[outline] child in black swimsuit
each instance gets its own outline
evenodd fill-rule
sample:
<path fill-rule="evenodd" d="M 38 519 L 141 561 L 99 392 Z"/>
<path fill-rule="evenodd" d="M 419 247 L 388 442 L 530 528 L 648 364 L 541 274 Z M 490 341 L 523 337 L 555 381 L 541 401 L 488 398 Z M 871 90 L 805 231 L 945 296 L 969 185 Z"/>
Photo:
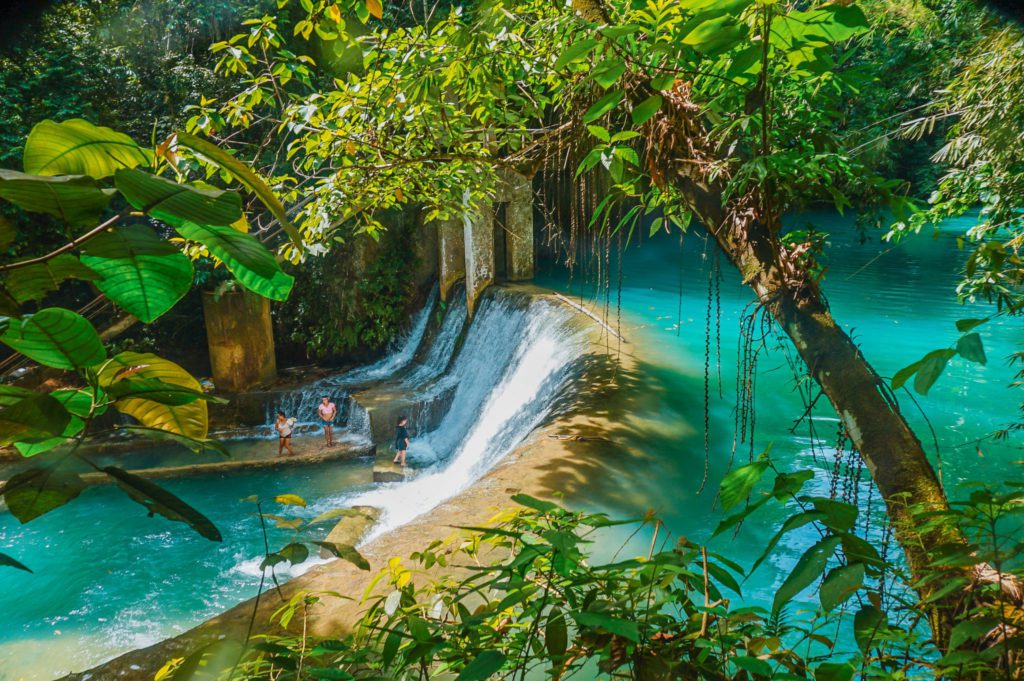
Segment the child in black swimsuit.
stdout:
<path fill-rule="evenodd" d="M 406 426 L 408 419 L 404 416 L 400 416 L 397 423 L 394 447 L 396 451 L 396 455 L 393 461 L 394 464 L 399 464 L 404 467 L 406 464 L 406 451 L 408 447 L 409 435 Z"/>

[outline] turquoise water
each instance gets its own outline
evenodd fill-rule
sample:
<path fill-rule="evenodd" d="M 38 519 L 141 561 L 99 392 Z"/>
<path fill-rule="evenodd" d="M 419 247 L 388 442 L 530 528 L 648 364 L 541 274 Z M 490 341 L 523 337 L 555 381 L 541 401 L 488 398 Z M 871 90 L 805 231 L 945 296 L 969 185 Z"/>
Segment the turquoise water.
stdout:
<path fill-rule="evenodd" d="M 146 516 L 145 511 L 111 486 L 91 488 L 66 508 L 24 526 L 0 511 L 0 550 L 20 558 L 37 572 L 0 571 L 0 681 L 47 679 L 185 629 L 255 593 L 263 544 L 252 506 L 239 500 L 251 494 L 301 493 L 315 508 L 301 512 L 308 516 L 337 500 L 339 490 L 370 490 L 370 467 L 361 462 L 164 481 L 169 488 L 208 515 L 225 535 L 222 545 L 205 541 L 180 524 Z M 714 490 L 730 464 L 735 420 L 735 393 L 739 320 L 751 296 L 728 266 L 721 267 L 721 359 L 716 359 L 712 337 L 709 478 L 704 493 L 698 494 L 704 470 L 704 356 L 708 262 L 701 240 L 689 235 L 681 258 L 677 236 L 661 235 L 627 251 L 622 264 L 621 329 L 638 361 L 625 380 L 628 415 L 606 433 L 616 446 L 609 455 L 567 462 L 557 482 L 570 503 L 629 517 L 656 510 L 674 535 L 706 540 L 721 516 L 713 507 Z M 957 318 L 985 316 L 984 305 L 960 306 L 954 293 L 962 258 L 953 236 L 968 223 L 948 224 L 936 239 L 921 236 L 901 244 L 860 243 L 848 219 L 818 214 L 819 229 L 833 233 L 824 287 L 838 321 L 851 331 L 879 372 L 887 376 L 933 349 L 955 343 Z M 1014 372 L 1004 361 L 1021 339 L 1019 320 L 1002 320 L 980 328 L 990 362 L 984 367 L 955 359 L 927 397 L 917 397 L 936 432 L 947 487 L 968 480 L 1020 479 L 1022 454 L 1013 443 L 981 442 L 979 454 L 973 442 L 1015 417 L 1018 394 L 1007 386 Z M 782 469 L 815 468 L 831 458 L 810 446 L 834 447 L 836 424 L 822 400 L 815 412 L 816 441 L 805 422 L 793 433 L 788 430 L 804 410 L 782 347 L 770 339 L 758 363 L 754 452 L 772 445 L 772 456 Z M 790 537 L 744 586 L 744 601 L 766 604 L 790 567 L 816 536 L 810 527 Z M 716 539 L 735 560 L 752 562 L 782 511 L 772 511 L 744 524 L 737 535 Z M 565 271 L 541 275 L 537 282 L 593 301 L 593 288 L 577 272 L 572 287 Z M 929 428 L 908 397 L 900 396 L 905 411 L 931 452 Z M 132 466 L 152 465 L 166 456 L 162 452 L 138 453 Z M 244 457 L 269 443 L 235 443 L 235 457 Z M 617 323 L 616 267 L 613 262 L 610 322 Z M 646 551 L 651 534 L 642 532 L 635 540 L 636 552 Z M 624 538 L 616 537 L 601 548 L 610 554 Z M 745 462 L 750 449 L 738 446 L 735 461 Z M 870 485 L 859 488 L 865 511 Z M 286 535 L 272 528 L 271 546 Z M 824 473 L 813 484 L 828 492 Z M 722 398 L 716 377 L 721 364 Z"/>
<path fill-rule="evenodd" d="M 729 467 L 735 430 L 737 355 L 740 316 L 753 297 L 724 259 L 721 269 L 720 316 L 722 397 L 718 389 L 714 325 L 711 339 L 710 470 L 703 495 L 698 493 L 704 473 L 704 368 L 708 275 L 712 262 L 700 237 L 687 235 L 681 257 L 678 235 L 659 234 L 641 246 L 627 249 L 622 260 L 621 330 L 639 363 L 629 380 L 629 417 L 607 434 L 624 453 L 575 462 L 581 483 L 565 486 L 568 503 L 629 517 L 654 510 L 674 535 L 706 541 L 722 516 L 713 506 L 717 485 Z M 859 343 L 869 361 L 886 378 L 930 351 L 956 343 L 956 319 L 985 317 L 992 310 L 985 304 L 961 305 L 954 294 L 964 256 L 956 247 L 955 235 L 970 225 L 969 220 L 951 221 L 935 236 L 921 235 L 898 245 L 880 243 L 876 232 L 863 244 L 850 219 L 831 214 L 810 214 L 793 222 L 813 221 L 818 230 L 830 233 L 829 261 L 823 286 L 836 319 Z M 1005 358 L 1020 347 L 1022 320 L 1002 319 L 979 328 L 988 358 L 986 367 L 955 358 L 927 396 L 914 395 L 935 431 L 945 484 L 955 497 L 962 482 L 1022 479 L 1018 443 L 973 442 L 1014 419 L 1022 394 L 1008 387 L 1014 372 Z M 805 409 L 786 357 L 788 338 L 780 344 L 770 337 L 759 360 L 755 394 L 755 455 L 771 445 L 771 457 L 783 471 L 810 468 L 820 472 L 812 484 L 818 492 L 828 493 L 827 468 L 835 448 L 837 421 L 823 397 L 814 411 L 815 438 L 811 438 L 806 419 L 792 434 L 789 430 Z M 800 554 L 819 537 L 810 526 L 792 535 L 744 586 L 744 601 L 766 605 Z M 780 510 L 763 513 L 741 527 L 737 535 L 716 539 L 732 559 L 750 565 L 784 516 Z M 571 284 L 566 272 L 547 272 L 538 283 L 573 294 L 595 309 L 605 309 L 613 327 L 618 319 L 617 264 L 612 254 L 610 301 L 577 271 Z M 900 392 L 900 404 L 935 463 L 937 457 L 928 424 L 907 394 Z M 878 531 L 879 498 L 867 481 L 866 469 L 858 498 L 865 517 L 870 496 L 874 531 Z M 642 531 L 630 548 L 645 553 L 652 535 Z M 747 462 L 750 447 L 739 445 L 735 457 L 737 465 Z M 613 539 L 604 548 L 611 552 L 619 547 Z"/>
<path fill-rule="evenodd" d="M 182 631 L 256 593 L 264 544 L 253 504 L 241 500 L 254 493 L 267 500 L 281 493 L 299 493 L 311 506 L 343 489 L 370 488 L 372 466 L 364 461 L 351 462 L 160 481 L 162 485 L 207 515 L 222 532 L 223 543 L 208 542 L 183 525 L 160 517 L 148 518 L 145 510 L 111 485 L 91 487 L 67 507 L 22 525 L 8 513 L 0 511 L 0 551 L 19 557 L 35 574 L 5 568 L 0 577 L 0 609 L 4 619 L 0 631 L 0 681 L 47 679 L 91 666 L 117 652 L 150 644 Z M 283 507 L 270 501 L 264 512 L 310 517 L 320 510 Z M 290 533 L 270 526 L 270 547 L 283 546 Z M 234 443 L 233 449 L 245 449 L 246 443 Z M 329 523 L 320 530 L 327 534 Z"/>

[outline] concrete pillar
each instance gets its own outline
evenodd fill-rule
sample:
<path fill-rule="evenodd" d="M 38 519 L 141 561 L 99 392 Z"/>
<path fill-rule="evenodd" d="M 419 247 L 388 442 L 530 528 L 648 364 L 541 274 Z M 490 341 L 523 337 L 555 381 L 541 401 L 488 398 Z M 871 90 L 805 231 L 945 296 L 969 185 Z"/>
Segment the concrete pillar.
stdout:
<path fill-rule="evenodd" d="M 270 300 L 243 290 L 226 292 L 216 296 L 210 292 L 203 293 L 203 308 L 214 384 L 220 392 L 241 392 L 274 380 L 277 375 L 276 370 L 275 347 L 270 312 Z"/>
<path fill-rule="evenodd" d="M 494 280 L 495 266 L 494 260 L 495 254 L 494 243 L 493 208 L 489 202 L 474 210 L 467 211 L 464 218 L 465 263 L 467 304 L 468 315 L 472 316 L 479 296 Z"/>
<path fill-rule="evenodd" d="M 505 182 L 507 187 L 506 198 L 507 203 L 505 228 L 507 268 L 507 278 L 512 281 L 533 279 L 534 274 L 534 252 L 533 197 L 532 182 L 518 174 L 508 173 Z"/>
<path fill-rule="evenodd" d="M 465 235 L 462 220 L 458 219 L 437 221 L 438 264 L 440 295 L 441 301 L 447 301 L 452 286 L 466 275 L 466 260 Z"/>

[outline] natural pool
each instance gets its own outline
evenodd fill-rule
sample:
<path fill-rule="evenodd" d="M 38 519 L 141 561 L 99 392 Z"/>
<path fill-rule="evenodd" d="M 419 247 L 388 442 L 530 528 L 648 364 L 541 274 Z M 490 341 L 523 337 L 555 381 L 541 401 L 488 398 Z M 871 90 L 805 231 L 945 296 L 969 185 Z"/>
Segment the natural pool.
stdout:
<path fill-rule="evenodd" d="M 609 435 L 631 452 L 629 456 L 579 461 L 581 485 L 566 488 L 568 502 L 630 518 L 653 508 L 673 534 L 701 541 L 708 539 L 722 515 L 711 503 L 730 462 L 735 427 L 736 381 L 740 318 L 753 296 L 723 260 L 720 300 L 722 398 L 719 394 L 714 322 L 711 337 L 710 472 L 704 494 L 698 494 L 704 471 L 704 368 L 708 273 L 713 263 L 702 239 L 690 234 L 684 242 L 682 259 L 678 235 L 659 234 L 639 248 L 628 249 L 622 262 L 621 330 L 638 361 L 628 405 L 632 415 Z M 869 232 L 862 244 L 851 217 L 822 212 L 790 220 L 796 226 L 812 220 L 816 229 L 831 234 L 830 256 L 823 286 L 836 319 L 860 344 L 868 360 L 885 378 L 931 351 L 957 342 L 956 319 L 984 317 L 993 310 L 986 304 L 960 305 L 954 292 L 965 256 L 957 249 L 956 237 L 972 224 L 968 218 L 948 222 L 938 233 L 911 237 L 900 244 L 880 243 L 880 232 Z M 930 427 L 935 429 L 944 482 L 954 497 L 961 482 L 1023 479 L 1022 454 L 1016 442 L 976 441 L 1012 420 L 1022 396 L 1008 386 L 1016 370 L 1007 365 L 1008 354 L 1020 348 L 1021 320 L 1003 318 L 978 328 L 989 360 L 985 367 L 956 357 L 926 396 L 914 395 L 928 421 L 902 390 L 899 403 L 935 463 L 936 457 Z M 793 433 L 789 431 L 805 409 L 786 358 L 788 339 L 780 346 L 770 341 L 759 359 L 756 384 L 755 456 L 771 445 L 771 456 L 783 470 L 818 469 L 817 491 L 829 490 L 824 467 L 831 465 L 838 425 L 824 397 L 813 411 L 817 438 L 811 440 L 806 419 Z M 778 585 L 817 535 L 809 525 L 779 545 L 772 558 L 744 584 L 744 602 L 769 604 Z M 730 557 L 749 566 L 758 556 L 783 513 L 765 511 L 738 531 L 716 540 Z M 617 264 L 612 253 L 610 300 L 577 272 L 571 284 L 567 273 L 553 269 L 537 282 L 570 294 L 598 310 L 607 304 L 611 324 L 618 316 Z M 859 495 L 863 515 L 872 494 L 865 469 Z M 635 553 L 647 553 L 652 533 L 642 532 L 634 538 Z M 872 533 L 876 532 L 881 503 L 874 493 Z M 735 461 L 745 464 L 750 449 L 740 444 Z M 617 541 L 608 542 L 610 552 L 618 548 Z"/>
<path fill-rule="evenodd" d="M 226 541 L 218 546 L 194 536 L 183 526 L 152 518 L 110 486 L 91 489 L 69 507 L 24 526 L 0 511 L 0 552 L 34 546 L 26 560 L 37 573 L 1 572 L 0 681 L 48 678 L 181 631 L 255 593 L 262 542 L 252 505 L 238 500 L 251 494 L 299 493 L 311 503 L 302 516 L 354 502 L 391 506 L 391 526 L 432 507 L 442 486 L 451 494 L 478 477 L 501 451 L 487 445 L 499 439 L 510 447 L 534 426 L 560 386 L 556 379 L 571 355 L 561 335 L 548 333 L 562 319 L 547 308 L 530 314 L 507 302 L 481 309 L 475 333 L 466 338 L 455 367 L 438 357 L 404 374 L 409 391 L 442 380 L 464 387 L 449 425 L 421 443 L 430 458 L 444 464 L 408 488 L 373 487 L 365 461 L 167 481 L 166 485 L 205 513 L 221 528 Z M 626 397 L 631 415 L 611 430 L 618 454 L 575 461 L 564 490 L 568 503 L 627 516 L 654 509 L 674 534 L 705 540 L 720 517 L 712 507 L 714 492 L 729 463 L 734 427 L 736 356 L 740 315 L 751 297 L 730 268 L 722 266 L 720 362 L 711 354 L 710 471 L 704 494 L 697 494 L 704 468 L 704 338 L 708 265 L 701 240 L 688 236 L 681 264 L 677 236 L 658 235 L 640 248 L 628 249 L 622 265 L 621 328 L 637 361 Z M 934 239 L 922 235 L 897 246 L 857 240 L 850 220 L 827 214 L 809 216 L 834 237 L 824 286 L 837 319 L 855 334 L 870 361 L 886 376 L 934 349 L 956 342 L 955 319 L 984 316 L 988 308 L 957 304 L 954 290 L 963 256 L 956 249 L 954 233 L 964 225 L 952 223 Z M 980 327 L 990 362 L 984 367 L 954 360 L 927 397 L 916 397 L 936 430 L 946 483 L 1021 477 L 1015 445 L 983 441 L 980 455 L 972 442 L 1004 424 L 1014 411 L 1015 393 L 1007 388 L 1013 372 L 1004 361 L 1019 337 L 1020 324 L 1009 319 Z M 788 430 L 803 411 L 784 352 L 770 343 L 759 362 L 756 398 L 756 453 L 771 444 L 773 458 L 784 468 L 818 467 L 805 422 L 793 434 Z M 796 533 L 743 587 L 747 601 L 765 603 L 813 535 Z M 778 513 L 767 513 L 721 540 L 735 560 L 752 562 Z M 549 271 L 537 283 L 579 296 L 581 276 Z M 835 426 L 824 407 L 816 410 L 821 462 L 834 444 Z M 928 445 L 929 428 L 908 397 L 901 397 L 905 412 Z M 436 341 L 451 352 L 457 333 L 440 332 Z M 257 445 L 237 442 L 230 445 L 242 459 Z M 612 286 L 609 321 L 616 325 L 617 291 Z M 637 553 L 646 552 L 650 534 L 636 536 Z M 140 454 L 139 460 L 162 461 L 160 452 Z M 745 461 L 748 449 L 739 447 L 735 461 Z M 722 398 L 718 394 L 717 365 L 721 364 Z M 584 301 L 593 296 L 593 287 L 583 284 Z M 621 537 L 600 548 L 613 553 Z M 411 357 L 406 344 L 396 355 Z M 866 481 L 860 499 L 870 495 Z"/>

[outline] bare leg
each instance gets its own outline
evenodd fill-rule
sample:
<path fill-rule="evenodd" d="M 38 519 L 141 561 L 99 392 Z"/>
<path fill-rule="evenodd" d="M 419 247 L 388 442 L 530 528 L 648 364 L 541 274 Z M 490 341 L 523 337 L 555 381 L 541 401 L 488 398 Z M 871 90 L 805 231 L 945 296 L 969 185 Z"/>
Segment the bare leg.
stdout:
<path fill-rule="evenodd" d="M 295 454 L 291 447 L 290 442 L 290 437 L 284 439 L 284 445 L 287 449 L 289 453 L 289 455 L 293 455 L 294 456 Z"/>
<path fill-rule="evenodd" d="M 404 467 L 406 464 L 406 450 L 402 450 L 399 452 L 400 458 L 400 465 Z"/>
<path fill-rule="evenodd" d="M 327 437 L 328 445 L 330 446 L 334 444 L 333 437 L 333 425 L 327 425 L 326 428 Z"/>

